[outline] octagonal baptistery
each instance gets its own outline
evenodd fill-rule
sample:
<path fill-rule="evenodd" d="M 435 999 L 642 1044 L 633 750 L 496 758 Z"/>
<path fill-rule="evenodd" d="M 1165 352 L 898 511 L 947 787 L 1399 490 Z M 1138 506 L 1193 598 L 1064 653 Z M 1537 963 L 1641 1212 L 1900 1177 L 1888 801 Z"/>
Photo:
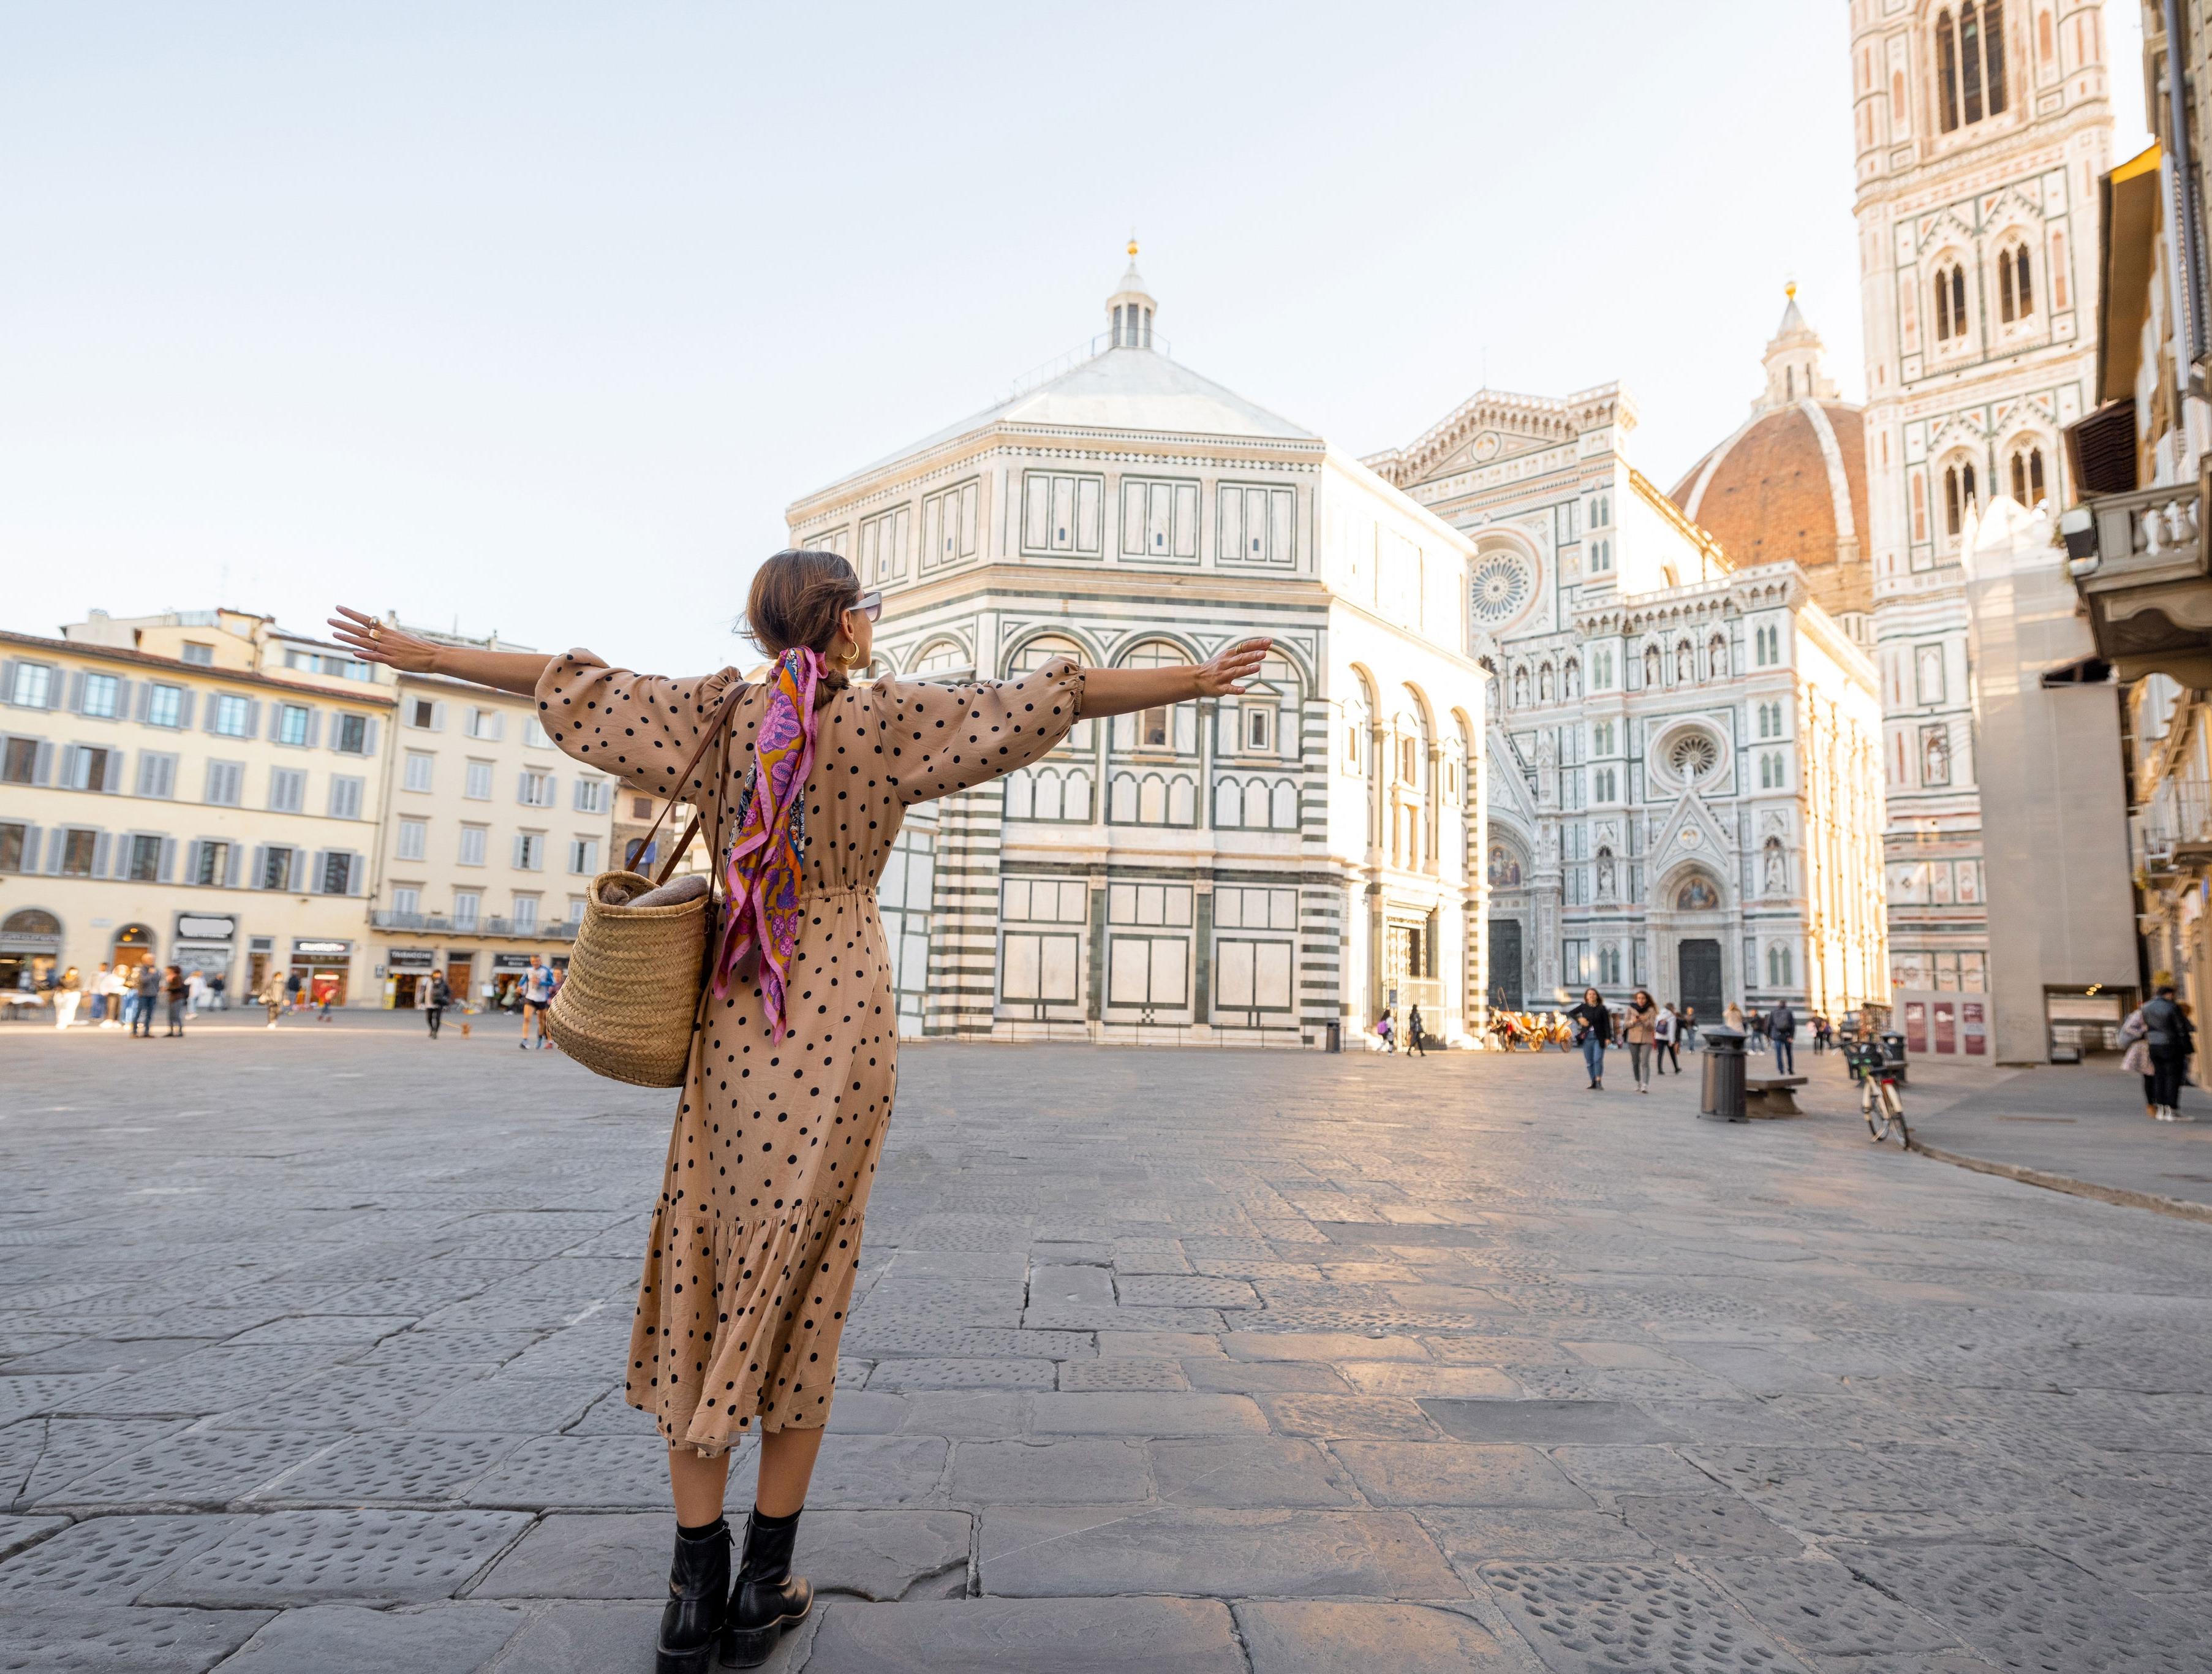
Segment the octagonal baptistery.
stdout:
<path fill-rule="evenodd" d="M 1478 770 L 1485 676 L 1468 654 L 1465 602 L 1473 543 L 1323 439 L 1194 373 L 1170 356 L 1133 262 L 1109 303 L 1109 326 L 1066 369 L 790 505 L 793 544 L 844 553 L 886 600 L 875 641 L 879 673 L 951 683 L 1012 677 L 1064 654 L 1091 667 L 1200 660 L 1236 640 L 1266 634 L 1276 648 L 1248 694 L 1079 724 L 1044 760 L 987 787 L 909 810 L 879 894 L 904 1034 L 1359 1046 L 1384 1005 L 1419 1007 L 1431 1036 L 1467 1040 L 1480 1006 L 1481 879 L 1466 863 L 1483 850 Z"/>
<path fill-rule="evenodd" d="M 1822 343 L 1799 310 L 1792 284 L 1783 320 L 1764 356 L 1767 382 L 1746 422 L 1690 468 L 1668 496 L 1682 513 L 1715 536 L 1737 569 L 1787 560 L 1806 571 L 1816 599 L 1862 647 L 1870 648 L 1871 579 L 1864 551 L 1868 508 L 1863 409 L 1840 399 L 1822 364 Z"/>

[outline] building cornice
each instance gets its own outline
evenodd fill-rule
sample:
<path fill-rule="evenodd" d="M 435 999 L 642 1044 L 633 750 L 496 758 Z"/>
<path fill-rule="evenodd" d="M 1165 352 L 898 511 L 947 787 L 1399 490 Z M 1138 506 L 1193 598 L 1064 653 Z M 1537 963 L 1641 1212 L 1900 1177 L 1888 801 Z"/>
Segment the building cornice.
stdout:
<path fill-rule="evenodd" d="M 128 648 L 0 630 L 0 645 L 34 648 L 46 655 L 114 662 L 164 671 L 204 683 L 225 685 L 251 685 L 340 704 L 390 708 L 398 701 L 391 691 L 372 685 L 359 692 L 286 679 L 258 672 L 235 670 L 187 662 Z"/>

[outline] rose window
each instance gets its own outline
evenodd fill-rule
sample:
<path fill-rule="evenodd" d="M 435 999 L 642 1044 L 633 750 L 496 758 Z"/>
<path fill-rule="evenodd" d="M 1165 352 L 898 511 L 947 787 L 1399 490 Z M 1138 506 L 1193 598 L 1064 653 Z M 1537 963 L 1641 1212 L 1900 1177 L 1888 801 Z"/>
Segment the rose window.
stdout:
<path fill-rule="evenodd" d="M 1712 772 L 1719 763 L 1718 749 L 1712 739 L 1703 734 L 1691 733 L 1677 740 L 1668 751 L 1668 760 L 1674 771 L 1686 781 L 1694 781 Z"/>
<path fill-rule="evenodd" d="M 1484 556 L 1478 560 L 1472 585 L 1473 612 L 1477 619 L 1487 623 L 1503 622 L 1516 614 L 1528 600 L 1532 589 L 1526 564 L 1514 554 L 1500 552 Z"/>

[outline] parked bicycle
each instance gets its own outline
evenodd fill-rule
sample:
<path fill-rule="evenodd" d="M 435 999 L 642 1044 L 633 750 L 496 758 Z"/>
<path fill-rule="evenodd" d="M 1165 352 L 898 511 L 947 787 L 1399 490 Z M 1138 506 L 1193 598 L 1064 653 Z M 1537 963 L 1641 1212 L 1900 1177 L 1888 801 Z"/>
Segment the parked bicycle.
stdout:
<path fill-rule="evenodd" d="M 1910 1149 L 1911 1139 L 1903 1111 L 1897 1066 L 1890 1061 L 1880 1040 L 1844 1041 L 1843 1050 L 1848 1068 L 1861 1091 L 1862 1111 L 1873 1142 L 1879 1143 L 1893 1134 L 1901 1147 Z"/>

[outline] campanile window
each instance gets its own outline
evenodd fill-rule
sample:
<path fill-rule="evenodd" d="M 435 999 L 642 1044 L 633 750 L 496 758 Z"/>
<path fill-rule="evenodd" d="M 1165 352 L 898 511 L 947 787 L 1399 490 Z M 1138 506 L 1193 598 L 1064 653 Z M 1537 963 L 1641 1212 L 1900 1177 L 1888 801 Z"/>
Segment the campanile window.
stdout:
<path fill-rule="evenodd" d="M 2002 0 L 1970 0 L 1954 14 L 1948 8 L 1937 13 L 1933 27 L 1939 113 L 1942 131 L 1948 133 L 2003 113 L 2008 106 Z"/>

